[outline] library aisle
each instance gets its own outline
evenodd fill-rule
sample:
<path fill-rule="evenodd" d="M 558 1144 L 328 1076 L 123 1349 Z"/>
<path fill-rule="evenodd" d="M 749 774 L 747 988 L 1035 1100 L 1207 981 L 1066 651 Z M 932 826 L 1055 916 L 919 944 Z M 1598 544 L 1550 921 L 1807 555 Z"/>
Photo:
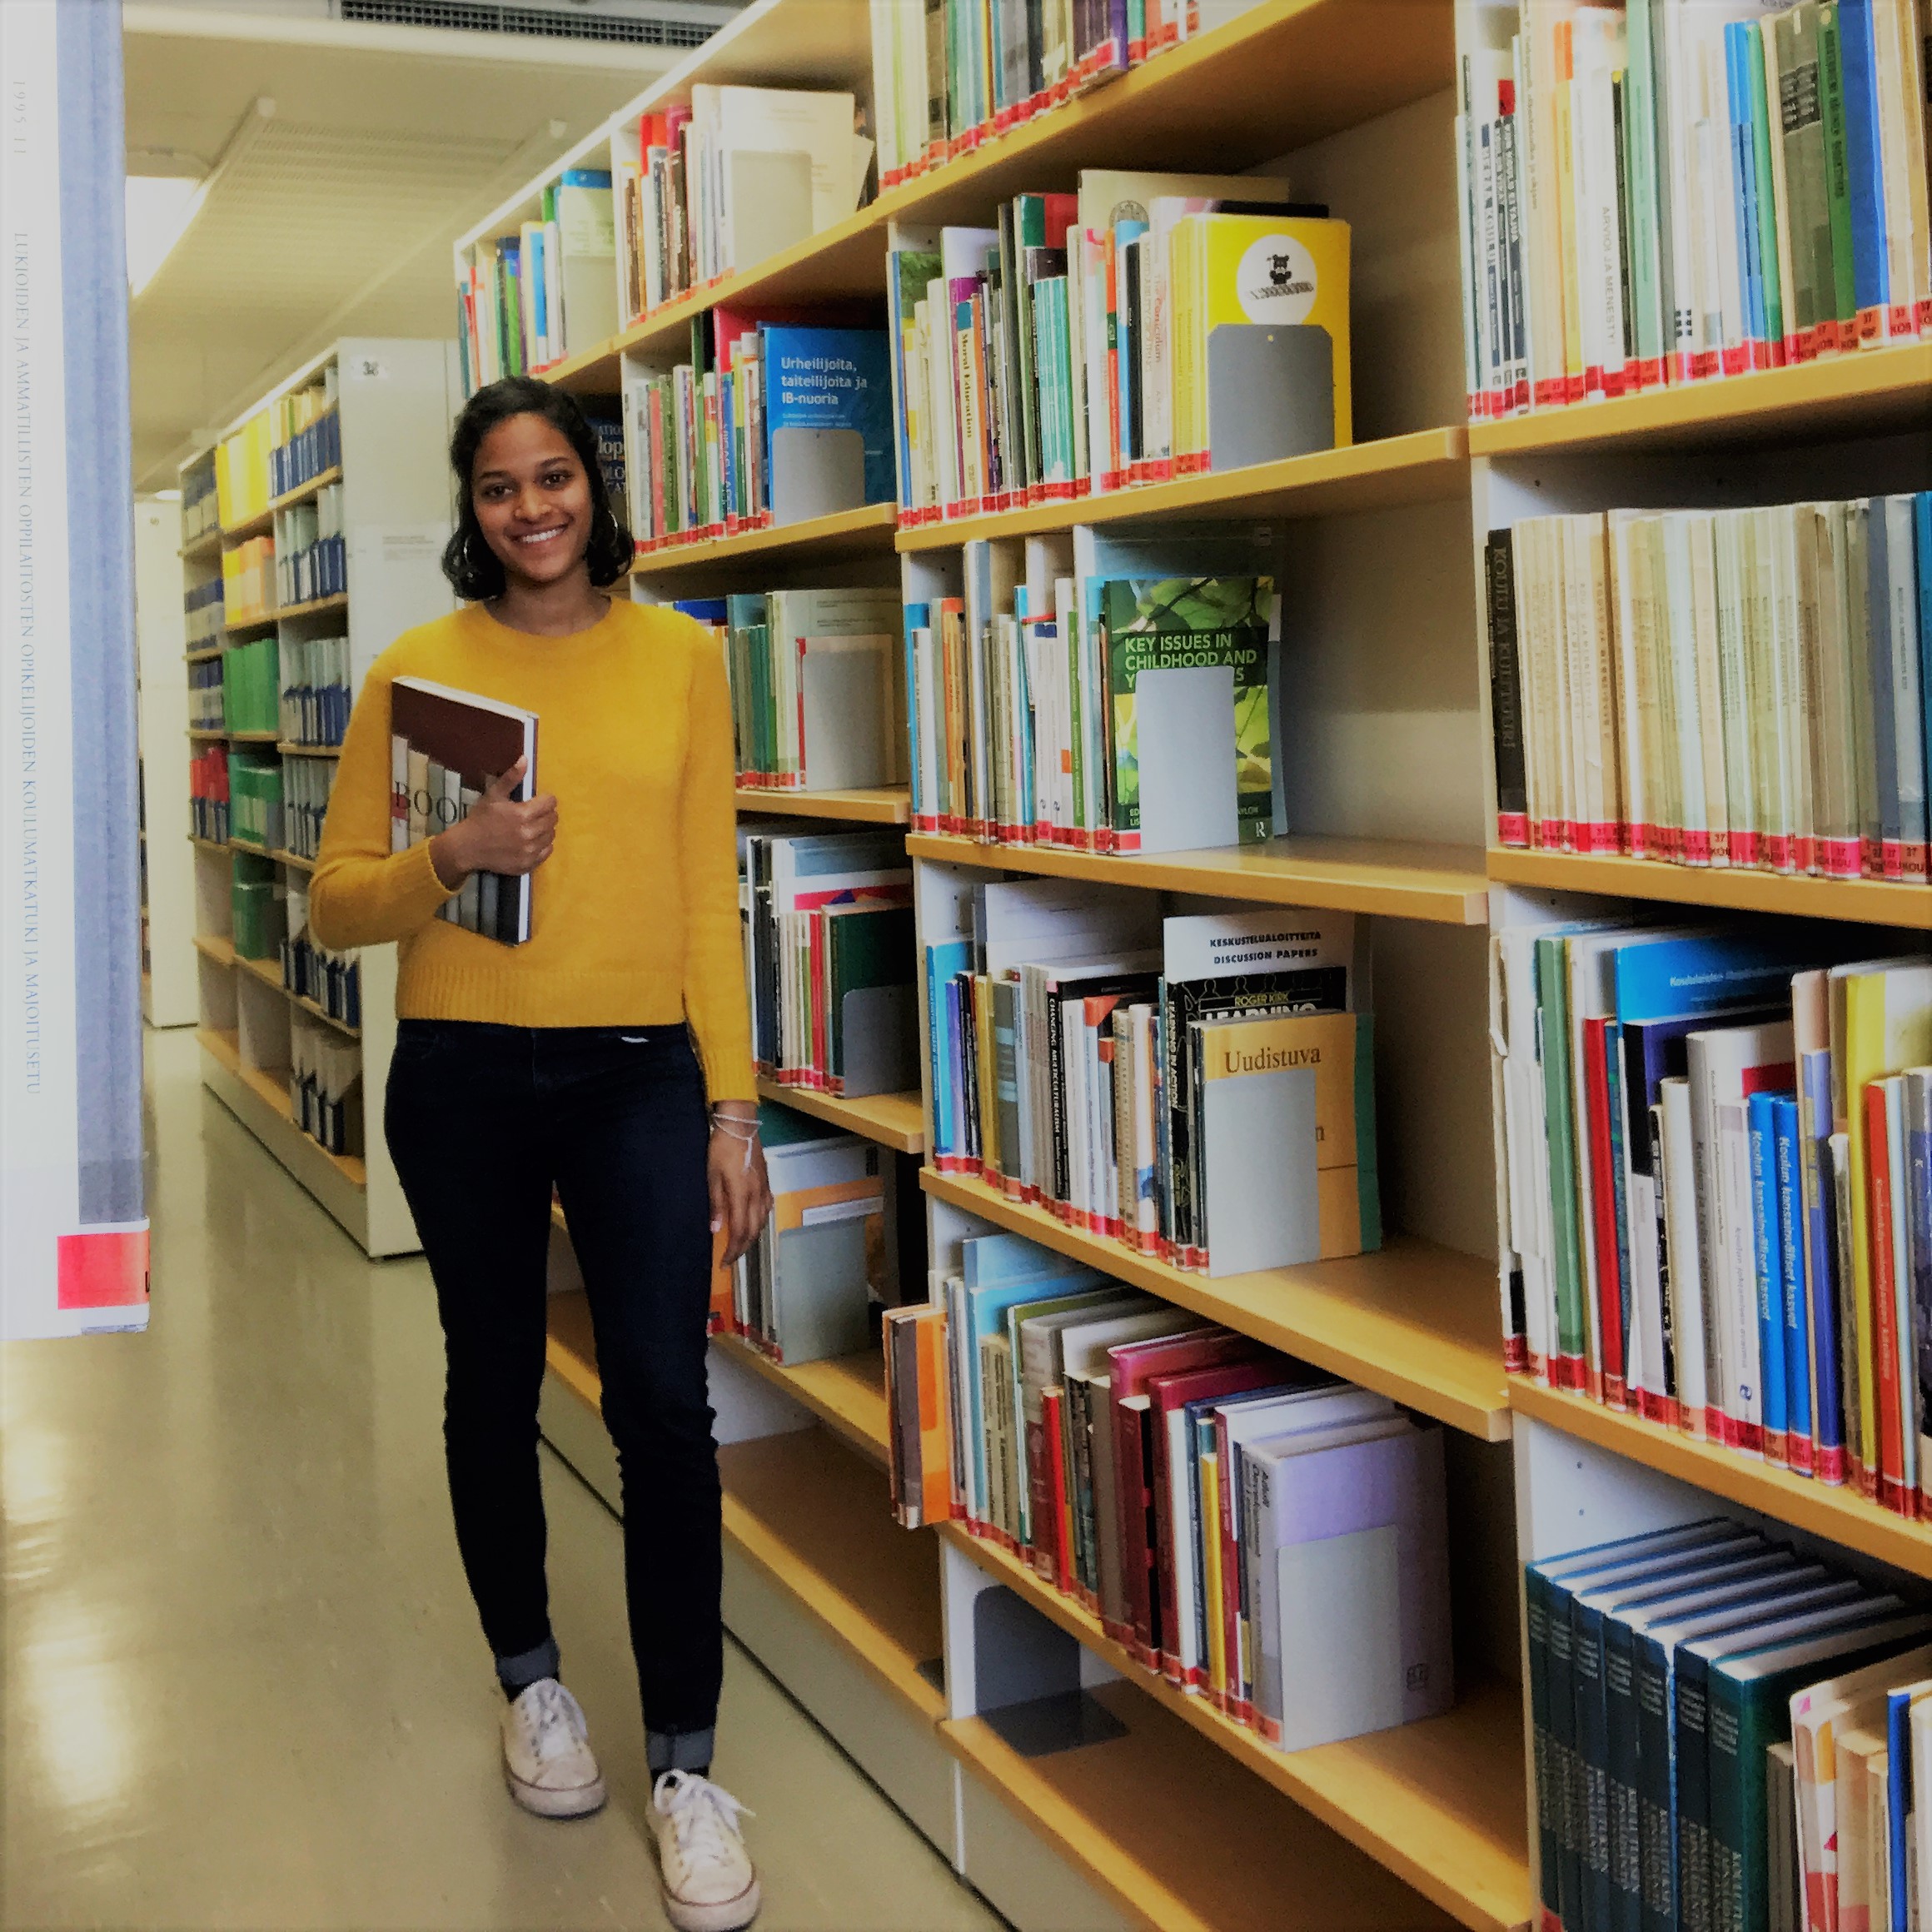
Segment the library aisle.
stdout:
<path fill-rule="evenodd" d="M 520 1813 L 503 1790 L 496 1750 L 497 1698 L 454 1549 L 440 1462 L 441 1349 L 426 1271 L 419 1259 L 373 1264 L 202 1083 L 192 1032 L 147 1034 L 156 1275 L 168 1284 L 148 1335 L 22 1343 L 5 1352 L 4 1840 L 0 1840 L 0 1924 L 7 1927 L 575 1928 L 662 1927 L 653 1855 L 640 1820 L 649 1794 L 623 1617 L 618 1523 L 546 1448 L 553 1606 L 569 1682 L 586 1707 L 613 1801 L 592 1820 L 550 1824 Z M 757 1813 L 751 1839 L 764 1877 L 766 1932 L 965 1932 L 999 1922 L 745 1653 L 729 1645 L 719 1776 Z"/>

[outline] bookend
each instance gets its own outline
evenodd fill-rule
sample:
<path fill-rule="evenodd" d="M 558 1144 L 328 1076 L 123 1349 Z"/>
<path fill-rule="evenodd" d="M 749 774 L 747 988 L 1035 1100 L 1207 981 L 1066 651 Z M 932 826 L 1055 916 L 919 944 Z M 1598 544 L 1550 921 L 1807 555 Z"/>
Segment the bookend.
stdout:
<path fill-rule="evenodd" d="M 844 1098 L 853 1098 L 907 1091 L 919 1085 L 916 990 L 909 984 L 850 989 L 844 994 L 842 1011 Z"/>
<path fill-rule="evenodd" d="M 866 503 L 864 441 L 859 430 L 822 428 L 775 428 L 772 433 L 771 500 L 773 524 L 781 525 L 861 508 Z"/>
<path fill-rule="evenodd" d="M 1316 325 L 1220 324 L 1212 330 L 1207 347 L 1210 469 L 1217 472 L 1322 451 L 1336 447 L 1333 343 L 1327 330 Z"/>
<path fill-rule="evenodd" d="M 1002 1585 L 982 1590 L 973 1602 L 973 1636 L 976 1655 L 977 1715 L 1021 1756 L 1031 1759 L 1125 1735 L 1126 1726 L 1082 1687 L 1082 1652 L 1078 1641 Z"/>

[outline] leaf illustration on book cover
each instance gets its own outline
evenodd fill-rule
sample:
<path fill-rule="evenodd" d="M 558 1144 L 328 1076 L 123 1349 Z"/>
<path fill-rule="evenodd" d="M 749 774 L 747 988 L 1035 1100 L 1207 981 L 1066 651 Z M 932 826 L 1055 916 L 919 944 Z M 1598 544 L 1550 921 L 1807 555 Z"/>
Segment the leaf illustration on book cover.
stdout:
<path fill-rule="evenodd" d="M 1138 834 L 1143 792 L 1138 684 L 1143 671 L 1227 670 L 1232 676 L 1233 705 L 1229 722 L 1241 840 L 1265 839 L 1272 830 L 1272 729 L 1268 683 L 1268 633 L 1275 589 L 1269 577 L 1230 576 L 1109 580 L 1103 586 L 1100 609 L 1112 700 L 1114 824 L 1117 832 Z"/>

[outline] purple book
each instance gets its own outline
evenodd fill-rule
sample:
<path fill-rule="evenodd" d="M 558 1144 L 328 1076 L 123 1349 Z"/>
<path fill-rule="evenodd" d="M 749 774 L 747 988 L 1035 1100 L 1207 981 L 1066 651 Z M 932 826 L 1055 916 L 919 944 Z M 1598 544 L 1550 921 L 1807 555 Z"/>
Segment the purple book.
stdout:
<path fill-rule="evenodd" d="M 1244 1506 L 1255 1536 L 1249 1557 L 1257 1637 L 1255 1720 L 1263 1736 L 1285 1750 L 1298 1750 L 1442 1714 L 1453 1705 L 1442 1433 L 1396 1418 L 1250 1445 L 1243 1456 Z M 1283 1697 L 1286 1683 L 1296 1686 L 1291 1705 Z"/>

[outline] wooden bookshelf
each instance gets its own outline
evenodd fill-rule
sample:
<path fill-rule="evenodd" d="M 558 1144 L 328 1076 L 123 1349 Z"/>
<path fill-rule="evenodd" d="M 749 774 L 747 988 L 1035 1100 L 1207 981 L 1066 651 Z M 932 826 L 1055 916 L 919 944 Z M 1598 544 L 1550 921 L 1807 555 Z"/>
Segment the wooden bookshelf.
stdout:
<path fill-rule="evenodd" d="M 221 658 L 224 654 L 223 646 L 215 645 L 185 652 L 185 660 L 190 664 L 212 660 Z"/>
<path fill-rule="evenodd" d="M 296 1121 L 284 1076 L 279 1079 L 273 1073 L 248 1064 L 242 1057 L 236 1033 L 203 1026 L 197 1031 L 198 1042 L 285 1124 L 289 1133 L 297 1137 L 307 1150 L 333 1168 L 344 1181 L 357 1190 L 367 1189 L 367 1166 L 361 1158 L 332 1153 L 303 1132 Z"/>
<path fill-rule="evenodd" d="M 1511 1376 L 1508 1392 L 1513 1411 L 1750 1509 L 1920 1576 L 1932 1579 L 1932 1524 L 1910 1521 L 1860 1496 L 1851 1486 L 1831 1486 L 1709 1442 L 1691 1437 L 1630 1414 L 1611 1411 L 1583 1396 L 1544 1387 L 1526 1377 Z"/>
<path fill-rule="evenodd" d="M 738 810 L 745 813 L 903 825 L 910 822 L 909 791 L 907 788 L 876 788 L 814 791 L 791 791 L 739 787 L 734 794 Z"/>
<path fill-rule="evenodd" d="M 191 832 L 187 836 L 192 844 L 206 850 L 226 853 L 230 849 L 226 842 L 208 839 Z"/>
<path fill-rule="evenodd" d="M 925 1138 L 922 1098 L 918 1092 L 849 1098 L 784 1085 L 760 1077 L 758 1091 L 764 1098 L 810 1115 L 854 1134 L 907 1154 L 919 1155 L 924 1152 Z"/>
<path fill-rule="evenodd" d="M 893 548 L 896 505 L 886 502 L 804 520 L 639 550 L 630 575 L 645 580 L 715 569 L 749 559 L 781 554 L 788 560 L 816 563 L 844 562 L 856 557 L 889 555 Z"/>
<path fill-rule="evenodd" d="M 227 844 L 230 850 L 246 853 L 255 856 L 268 858 L 272 856 L 271 849 L 262 845 L 231 834 Z"/>
<path fill-rule="evenodd" d="M 909 854 L 927 860 L 1257 902 L 1377 914 L 1461 926 L 1482 925 L 1487 918 L 1487 884 L 1478 849 L 1369 839 L 1290 837 L 1252 845 L 1155 855 L 1093 854 L 1062 847 L 991 845 L 954 836 L 914 834 L 907 839 Z"/>
<path fill-rule="evenodd" d="M 349 1038 L 359 1040 L 362 1038 L 361 1028 L 352 1025 L 331 1013 L 320 1003 L 284 986 L 283 990 L 291 1004 Z"/>
<path fill-rule="evenodd" d="M 311 872 L 317 863 L 316 859 L 296 854 L 285 849 L 276 849 L 268 855 L 278 863 Z"/>
<path fill-rule="evenodd" d="M 277 620 L 347 610 L 349 601 L 346 593 L 338 593 L 282 606 L 276 614 Z"/>
<path fill-rule="evenodd" d="M 336 759 L 341 756 L 341 745 L 313 745 L 278 739 L 276 749 L 285 756 L 298 756 L 319 759 Z"/>
<path fill-rule="evenodd" d="M 226 968 L 233 967 L 237 958 L 232 940 L 225 935 L 196 934 L 192 939 L 196 950 L 217 965 Z"/>
<path fill-rule="evenodd" d="M 1219 1278 L 1188 1272 L 1062 1222 L 1044 1209 L 1012 1200 L 975 1178 L 927 1168 L 921 1169 L 921 1187 L 936 1198 L 1370 1388 L 1484 1441 L 1500 1442 L 1510 1435 L 1510 1414 L 1499 1338 L 1495 1263 L 1412 1237 L 1393 1235 L 1379 1252 Z"/>
<path fill-rule="evenodd" d="M 943 1653 L 936 1553 L 928 1532 L 900 1531 L 886 1513 L 881 1472 L 816 1428 L 723 1446 L 718 1457 L 724 1491 L 724 1526 L 726 1539 L 803 1606 L 868 1671 L 930 1722 L 944 1715 L 944 1695 L 922 1668 Z M 600 1387 L 586 1296 L 578 1291 L 548 1297 L 546 1363 L 568 1389 L 595 1412 L 600 1412 Z"/>
<path fill-rule="evenodd" d="M 1204 1696 L 1188 1693 L 1143 1667 L 1124 1646 L 1106 1636 L 1098 1619 L 1034 1573 L 1023 1561 L 952 1522 L 939 1525 L 939 1535 L 1071 1634 L 1153 1700 L 1469 1927 L 1495 1932 L 1526 1923 L 1530 1910 L 1521 1699 L 1514 1686 L 1479 1685 L 1443 1717 L 1291 1755 L 1271 1747 L 1256 1731 L 1225 1716 Z"/>
<path fill-rule="evenodd" d="M 217 528 L 207 530 L 182 544 L 177 554 L 184 562 L 218 560 L 222 546 L 222 532 Z"/>
<path fill-rule="evenodd" d="M 224 616 L 224 635 L 232 636 L 241 633 L 266 630 L 273 628 L 285 612 L 272 610 L 248 616 Z"/>
<path fill-rule="evenodd" d="M 1727 445 L 1806 442 L 1925 431 L 1932 428 L 1932 343 L 1912 342 L 1851 353 L 1795 366 L 1654 391 L 1632 396 L 1470 425 L 1469 442 L 1472 456 L 1504 456 L 1532 452 L 1680 451 Z"/>
<path fill-rule="evenodd" d="M 712 1340 L 727 1356 L 797 1401 L 844 1440 L 878 1463 L 886 1460 L 889 1431 L 882 1352 L 871 1351 L 817 1362 L 789 1366 L 777 1362 L 742 1337 L 720 1334 Z"/>
<path fill-rule="evenodd" d="M 198 727 L 190 727 L 186 734 L 191 740 L 200 742 L 226 742 L 229 734 L 223 731 Z"/>
<path fill-rule="evenodd" d="M 1741 869 L 1685 867 L 1652 860 L 1495 848 L 1487 854 L 1487 876 L 1497 882 L 1717 908 L 1737 911 L 1932 929 L 1932 885 L 1792 876 Z"/>
<path fill-rule="evenodd" d="M 1302 144 L 1372 120 L 1453 84 L 1453 37 L 1451 10 L 1432 3 L 1404 7 L 1398 30 L 1364 36 L 1358 0 L 1262 0 L 1262 3 L 1103 86 L 1025 122 L 965 156 L 883 193 L 869 206 L 786 251 L 662 306 L 617 335 L 550 366 L 545 378 L 581 394 L 611 394 L 620 387 L 618 358 L 623 351 L 682 352 L 693 317 L 719 306 L 821 301 L 883 291 L 888 222 L 927 224 L 984 220 L 988 209 L 1016 193 L 1064 184 L 1087 165 L 1196 169 L 1203 165 L 1203 130 L 1212 129 L 1215 166 L 1228 171 L 1272 159 Z M 507 210 L 475 231 L 492 234 Z M 697 62 L 680 80 L 703 79 Z"/>
<path fill-rule="evenodd" d="M 318 496 L 325 488 L 342 480 L 343 471 L 339 464 L 329 467 L 306 481 L 274 499 L 270 507 L 271 513 L 280 512 Z"/>
<path fill-rule="evenodd" d="M 272 730 L 230 730 L 222 734 L 230 742 L 261 745 L 276 745 L 278 741 L 277 733 Z"/>
<path fill-rule="evenodd" d="M 282 981 L 279 961 L 247 957 L 236 952 L 233 961 L 237 966 L 275 991 L 286 996 L 288 992 Z"/>
<path fill-rule="evenodd" d="M 1335 1928 L 1394 1927 L 1420 1932 L 1458 1922 L 1367 1858 L 1306 1810 L 1248 1771 L 1131 1683 L 1108 1683 L 1088 1694 L 1127 1727 L 1125 1736 L 1024 1758 L 981 1716 L 944 1721 L 940 1733 L 963 1763 L 1134 1922 L 1163 1931 L 1335 1932 Z"/>
<path fill-rule="evenodd" d="M 999 512 L 908 526 L 899 530 L 895 545 L 901 553 L 953 548 L 970 540 L 1012 538 L 1088 525 L 1129 525 L 1152 518 L 1171 523 L 1222 519 L 1280 520 L 1335 515 L 1467 496 L 1467 432 L 1443 427 L 1257 466 Z"/>

